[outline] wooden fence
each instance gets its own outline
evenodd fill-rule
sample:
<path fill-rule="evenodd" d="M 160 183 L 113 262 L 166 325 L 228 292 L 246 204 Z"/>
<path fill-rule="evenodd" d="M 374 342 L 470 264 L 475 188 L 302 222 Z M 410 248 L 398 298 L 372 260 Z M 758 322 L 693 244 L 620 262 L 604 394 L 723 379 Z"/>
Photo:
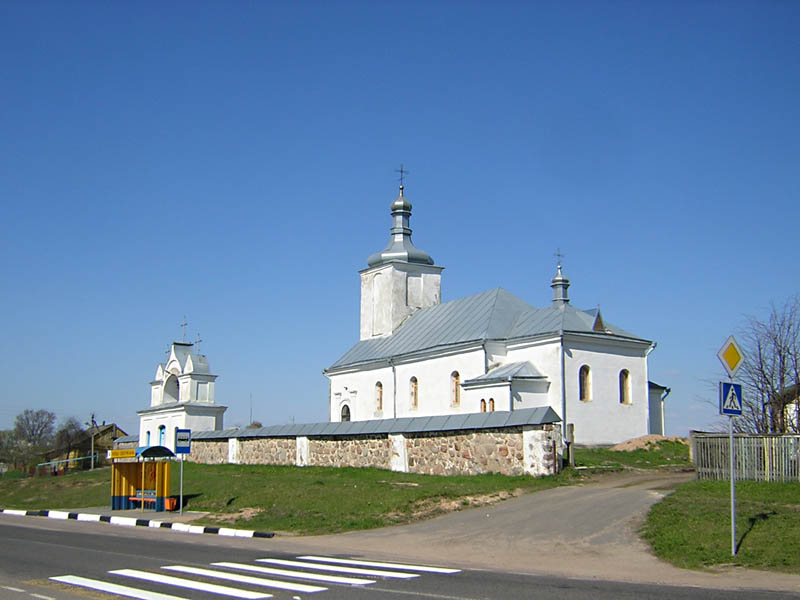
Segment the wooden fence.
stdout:
<path fill-rule="evenodd" d="M 736 480 L 775 481 L 800 481 L 800 435 L 763 435 L 735 434 Z M 730 451 L 729 434 L 705 433 L 691 432 L 692 456 L 698 479 L 715 480 L 729 480 Z"/>

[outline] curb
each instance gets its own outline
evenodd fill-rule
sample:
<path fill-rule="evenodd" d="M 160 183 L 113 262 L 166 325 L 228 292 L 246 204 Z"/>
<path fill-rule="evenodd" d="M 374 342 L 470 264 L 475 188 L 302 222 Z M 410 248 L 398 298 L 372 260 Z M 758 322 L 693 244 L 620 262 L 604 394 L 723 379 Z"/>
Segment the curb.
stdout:
<path fill-rule="evenodd" d="M 114 525 L 146 527 L 155 528 L 164 528 L 186 533 L 199 534 L 209 534 L 233 537 L 254 538 L 273 538 L 275 533 L 250 530 L 244 530 L 221 527 L 195 526 L 184 523 L 125 517 L 51 510 L 28 510 L 0 509 L 0 514 L 5 514 L 17 516 L 25 516 L 44 517 L 63 520 L 72 520 L 92 522 L 102 522 Z"/>

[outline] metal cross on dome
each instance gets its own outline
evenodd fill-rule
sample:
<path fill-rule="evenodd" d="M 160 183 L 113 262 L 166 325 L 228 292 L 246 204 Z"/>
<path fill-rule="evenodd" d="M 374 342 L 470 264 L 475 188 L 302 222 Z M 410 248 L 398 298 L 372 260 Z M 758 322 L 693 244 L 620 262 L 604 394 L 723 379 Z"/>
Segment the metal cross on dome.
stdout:
<path fill-rule="evenodd" d="M 400 186 L 403 187 L 404 185 L 404 178 L 409 172 L 410 171 L 404 169 L 402 164 L 401 163 L 400 169 L 397 169 L 394 171 L 400 173 L 399 182 L 400 180 Z"/>
<path fill-rule="evenodd" d="M 561 252 L 560 248 L 557 248 L 556 252 L 554 253 L 554 257 L 556 257 L 558 262 L 558 266 L 561 267 L 562 265 L 562 259 L 566 256 Z"/>

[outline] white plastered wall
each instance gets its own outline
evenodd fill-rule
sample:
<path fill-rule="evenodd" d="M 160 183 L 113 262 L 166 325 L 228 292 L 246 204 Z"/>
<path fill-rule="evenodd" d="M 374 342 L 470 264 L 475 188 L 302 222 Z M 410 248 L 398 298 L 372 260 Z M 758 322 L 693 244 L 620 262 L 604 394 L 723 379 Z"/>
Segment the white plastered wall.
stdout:
<path fill-rule="evenodd" d="M 648 430 L 649 403 L 646 352 L 644 344 L 627 344 L 623 342 L 608 341 L 602 344 L 588 340 L 568 339 L 565 344 L 565 375 L 567 406 L 566 422 L 575 424 L 575 442 L 581 444 L 613 444 L 646 434 Z M 579 371 L 582 365 L 588 365 L 590 369 L 591 400 L 585 403 L 579 399 Z M 619 381 L 620 372 L 626 368 L 630 374 L 630 404 L 620 404 Z"/>
<path fill-rule="evenodd" d="M 465 380 L 484 374 L 484 355 L 482 347 L 478 346 L 470 350 L 455 354 L 395 365 L 394 372 L 391 366 L 383 366 L 375 369 L 330 375 L 330 418 L 333 423 L 341 420 L 341 406 L 346 403 L 350 407 L 351 421 L 401 417 L 426 416 L 478 412 L 478 408 L 469 392 L 462 389 L 460 405 L 451 406 L 451 375 L 453 371 L 458 371 L 462 384 Z M 413 410 L 410 401 L 411 377 L 417 377 L 419 406 Z M 376 410 L 375 384 L 379 381 L 383 384 L 383 409 L 379 414 Z M 394 387 L 395 377 L 397 383 L 396 398 Z"/>

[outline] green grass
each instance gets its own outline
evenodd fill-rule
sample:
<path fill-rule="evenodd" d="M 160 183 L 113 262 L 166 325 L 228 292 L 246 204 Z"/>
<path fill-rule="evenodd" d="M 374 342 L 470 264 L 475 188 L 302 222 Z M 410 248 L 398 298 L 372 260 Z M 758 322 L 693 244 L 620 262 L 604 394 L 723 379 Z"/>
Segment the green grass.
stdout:
<path fill-rule="evenodd" d="M 655 469 L 667 467 L 691 468 L 692 464 L 689 458 L 689 446 L 680 442 L 668 440 L 664 440 L 654 444 L 649 444 L 647 449 L 640 449 L 628 451 L 618 451 L 602 448 L 575 448 L 575 461 L 576 467 L 584 467 L 591 470 L 620 470 L 627 467 L 643 469 Z"/>
<path fill-rule="evenodd" d="M 371 528 L 412 521 L 448 510 L 470 506 L 474 497 L 544 489 L 570 483 L 575 477 L 569 472 L 552 477 L 534 478 L 528 476 L 510 477 L 497 474 L 447 477 L 406 474 L 374 469 L 271 466 L 265 465 L 204 465 L 184 463 L 184 490 L 186 509 L 214 513 L 203 521 L 236 527 L 307 534 L 319 534 Z M 110 505 L 110 468 L 62 476 L 0 481 L 0 508 L 75 508 Z M 175 463 L 172 470 L 171 493 L 177 497 L 179 490 L 179 466 Z"/>
<path fill-rule="evenodd" d="M 661 502 L 652 507 L 642 532 L 657 556 L 682 568 L 699 569 L 722 565 L 731 565 L 796 573 L 800 573 L 800 483 L 738 482 L 736 487 L 737 505 L 737 556 L 731 557 L 730 508 L 730 483 L 722 481 L 693 481 L 681 485 Z"/>

